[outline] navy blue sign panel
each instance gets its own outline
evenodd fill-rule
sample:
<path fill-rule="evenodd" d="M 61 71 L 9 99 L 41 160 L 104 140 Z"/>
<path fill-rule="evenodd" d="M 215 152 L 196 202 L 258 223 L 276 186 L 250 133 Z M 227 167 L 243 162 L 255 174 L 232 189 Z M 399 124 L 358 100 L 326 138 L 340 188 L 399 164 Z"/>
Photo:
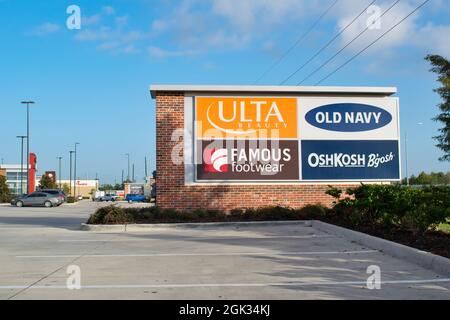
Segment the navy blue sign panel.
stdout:
<path fill-rule="evenodd" d="M 317 107 L 307 113 L 305 117 L 307 122 L 311 125 L 318 128 L 338 132 L 358 132 L 369 131 L 381 128 L 389 124 L 393 118 L 391 114 L 384 109 L 370 105 L 354 103 L 338 103 Z"/>
<path fill-rule="evenodd" d="M 347 141 L 341 140 L 337 141 L 325 140 L 305 140 L 301 142 L 302 164 L 302 180 L 342 181 L 349 180 L 363 181 L 386 180 L 391 181 L 400 179 L 399 142 L 390 140 L 384 141 Z"/>

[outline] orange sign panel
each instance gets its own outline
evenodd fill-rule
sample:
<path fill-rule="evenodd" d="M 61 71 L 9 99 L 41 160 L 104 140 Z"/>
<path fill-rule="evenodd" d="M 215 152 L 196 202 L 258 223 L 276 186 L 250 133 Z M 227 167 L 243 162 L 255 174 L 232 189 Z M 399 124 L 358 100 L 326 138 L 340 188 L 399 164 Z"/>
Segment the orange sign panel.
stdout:
<path fill-rule="evenodd" d="M 228 97 L 197 97 L 195 106 L 196 132 L 196 138 L 241 138 L 245 139 L 252 138 L 267 139 L 288 138 L 297 138 L 297 98 L 266 98 L 262 97 L 250 98 Z"/>

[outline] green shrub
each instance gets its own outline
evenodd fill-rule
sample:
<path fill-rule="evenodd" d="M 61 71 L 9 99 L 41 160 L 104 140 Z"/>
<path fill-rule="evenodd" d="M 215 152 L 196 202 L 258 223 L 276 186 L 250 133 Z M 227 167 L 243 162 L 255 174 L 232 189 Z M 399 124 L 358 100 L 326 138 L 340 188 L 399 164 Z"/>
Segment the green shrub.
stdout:
<path fill-rule="evenodd" d="M 268 207 L 257 209 L 238 209 L 232 210 L 229 214 L 216 210 L 207 210 L 199 209 L 192 211 L 178 211 L 171 209 L 161 209 L 157 207 L 135 208 L 123 208 L 113 205 L 98 209 L 88 220 L 88 224 L 109 224 L 132 223 L 187 222 L 212 221 L 261 221 L 265 220 L 270 221 L 288 220 L 311 219 L 325 215 L 328 209 L 320 205 L 308 206 L 300 210 L 295 210 L 278 206 L 279 207 Z"/>
<path fill-rule="evenodd" d="M 72 196 L 68 196 L 67 199 L 67 203 L 75 203 L 76 202 L 76 198 Z"/>
<path fill-rule="evenodd" d="M 422 233 L 431 228 L 435 228 L 440 224 L 445 222 L 450 216 L 450 187 L 429 187 L 420 189 L 398 186 L 400 185 L 361 185 L 360 187 L 347 189 L 348 198 L 337 200 L 333 209 L 335 214 L 345 220 L 354 225 L 363 224 L 381 224 L 389 227 L 396 226 L 402 228 L 415 230 L 415 232 Z M 336 189 L 326 193 L 337 195 Z"/>
<path fill-rule="evenodd" d="M 317 204 L 315 205 L 308 205 L 300 209 L 296 210 L 296 216 L 297 218 L 310 219 L 316 219 L 325 216 L 329 211 L 330 210 L 321 204 Z"/>
<path fill-rule="evenodd" d="M 11 201 L 12 200 L 12 196 L 6 182 L 6 177 L 4 176 L 0 176 L 0 203 L 7 203 Z"/>
<path fill-rule="evenodd" d="M 123 208 L 113 205 L 101 208 L 100 208 L 93 214 L 92 214 L 88 220 L 88 224 L 119 224 L 134 223 L 135 219 L 134 215 L 127 212 Z"/>

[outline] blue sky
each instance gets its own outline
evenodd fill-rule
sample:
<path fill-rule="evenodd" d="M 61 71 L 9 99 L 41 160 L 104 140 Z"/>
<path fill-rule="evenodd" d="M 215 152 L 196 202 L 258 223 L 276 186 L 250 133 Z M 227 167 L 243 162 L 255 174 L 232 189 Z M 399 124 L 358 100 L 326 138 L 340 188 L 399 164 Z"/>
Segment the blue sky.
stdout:
<path fill-rule="evenodd" d="M 2 44 L 0 54 L 0 134 L 2 138 L 0 156 L 6 164 L 20 161 L 18 135 L 25 134 L 25 108 L 18 103 L 25 98 L 37 101 L 31 112 L 31 149 L 38 154 L 39 171 L 57 169 L 57 156 L 62 155 L 64 177 L 68 176 L 69 151 L 75 142 L 80 142 L 78 168 L 79 178 L 99 176 L 103 182 L 120 182 L 122 169 L 126 170 L 127 162 L 125 153 L 130 153 L 138 178 L 143 177 L 145 156 L 149 157 L 149 169 L 155 169 L 155 109 L 147 88 L 154 83 L 227 84 L 252 84 L 300 37 L 334 0 L 209 0 L 153 1 L 147 0 L 49 1 L 0 0 L 0 35 Z M 408 133 L 410 173 L 449 170 L 449 165 L 438 161 L 440 153 L 432 139 L 440 126 L 430 119 L 436 115 L 439 98 L 432 90 L 436 87 L 435 76 L 428 71 L 429 65 L 423 59 L 428 52 L 449 57 L 450 7 L 445 0 L 432 0 L 417 13 L 353 62 L 325 81 L 322 85 L 395 86 L 399 89 L 402 134 Z M 373 0 L 340 0 L 310 34 L 258 83 L 277 85 L 302 64 Z M 402 0 L 381 19 L 380 29 L 370 30 L 304 84 L 313 85 L 413 10 L 422 0 Z M 320 55 L 285 84 L 295 85 L 365 28 L 372 14 L 365 13 Z M 68 5 L 78 5 L 81 9 L 82 22 L 80 30 L 69 30 L 66 26 Z M 395 0 L 380 0 L 375 2 L 383 12 Z"/>

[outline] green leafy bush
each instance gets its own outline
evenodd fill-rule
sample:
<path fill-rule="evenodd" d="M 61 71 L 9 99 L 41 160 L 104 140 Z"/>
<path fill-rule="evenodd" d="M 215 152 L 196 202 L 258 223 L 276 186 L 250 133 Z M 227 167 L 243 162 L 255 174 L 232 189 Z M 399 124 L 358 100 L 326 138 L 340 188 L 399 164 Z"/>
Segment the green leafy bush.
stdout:
<path fill-rule="evenodd" d="M 98 209 L 95 214 L 91 215 L 88 221 L 89 224 L 120 224 L 133 223 L 136 217 L 129 213 L 124 209 L 120 207 L 112 205 Z"/>
<path fill-rule="evenodd" d="M 135 208 L 123 208 L 114 205 L 98 209 L 95 213 L 91 215 L 88 221 L 89 224 L 116 224 L 139 223 L 154 223 L 195 222 L 211 222 L 234 221 L 263 221 L 298 220 L 311 219 L 325 215 L 328 209 L 320 205 L 312 206 L 308 206 L 299 210 L 294 210 L 289 208 L 277 207 L 271 207 L 256 209 L 240 209 L 232 210 L 229 214 L 216 210 L 207 210 L 199 209 L 192 211 L 178 211 L 170 209 L 163 210 L 157 207 Z"/>
<path fill-rule="evenodd" d="M 12 200 L 12 196 L 6 182 L 6 177 L 4 176 L 0 176 L 0 203 L 7 203 L 11 201 Z"/>
<path fill-rule="evenodd" d="M 446 222 L 450 215 L 450 187 L 429 187 L 420 189 L 414 188 L 404 187 L 397 185 L 362 185 L 358 187 L 347 189 L 345 198 L 341 198 L 342 191 L 334 188 L 329 190 L 328 194 L 336 196 L 336 202 L 333 209 L 335 214 L 346 220 L 353 225 L 364 224 L 382 224 L 389 227 L 395 226 L 413 230 L 419 233 L 423 233 L 427 230 L 434 229 L 440 224 Z"/>
<path fill-rule="evenodd" d="M 67 199 L 67 203 L 75 203 L 76 202 L 76 198 L 72 196 L 68 196 Z"/>

